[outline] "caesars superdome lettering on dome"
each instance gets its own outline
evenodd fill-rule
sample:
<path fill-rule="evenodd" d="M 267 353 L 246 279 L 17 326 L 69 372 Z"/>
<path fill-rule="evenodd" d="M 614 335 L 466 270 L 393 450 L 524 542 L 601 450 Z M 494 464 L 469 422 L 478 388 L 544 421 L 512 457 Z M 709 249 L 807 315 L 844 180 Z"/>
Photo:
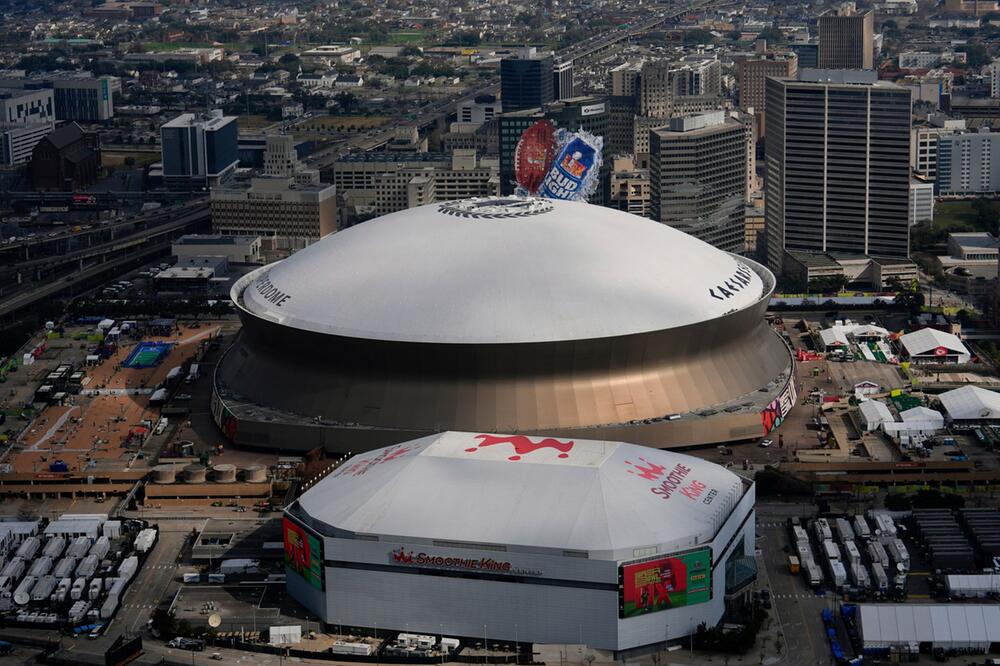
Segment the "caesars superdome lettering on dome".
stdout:
<path fill-rule="evenodd" d="M 269 275 L 269 271 L 257 279 L 254 284 L 255 289 L 264 299 L 280 308 L 291 296 L 277 288 L 270 280 Z"/>
<path fill-rule="evenodd" d="M 735 294 L 751 284 L 753 273 L 749 266 L 742 263 L 737 263 L 737 269 L 733 275 L 726 279 L 724 283 L 715 286 L 709 289 L 709 294 L 714 298 L 720 300 L 725 300 L 735 296 Z"/>

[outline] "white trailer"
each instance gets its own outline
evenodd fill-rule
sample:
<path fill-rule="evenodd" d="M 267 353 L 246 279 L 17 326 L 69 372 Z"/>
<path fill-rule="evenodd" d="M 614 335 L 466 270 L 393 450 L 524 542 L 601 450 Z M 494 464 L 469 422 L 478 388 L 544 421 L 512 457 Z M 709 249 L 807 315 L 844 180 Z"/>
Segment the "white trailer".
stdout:
<path fill-rule="evenodd" d="M 70 594 L 70 598 L 74 601 L 79 601 L 85 596 L 85 592 L 87 585 L 87 581 L 84 577 L 79 577 L 72 583 Z"/>
<path fill-rule="evenodd" d="M 90 538 L 86 536 L 79 536 L 73 540 L 68 549 L 67 555 L 76 559 L 80 559 L 84 557 L 88 554 L 91 544 Z"/>
<path fill-rule="evenodd" d="M 834 522 L 833 526 L 839 541 L 843 544 L 849 541 L 853 541 L 855 537 L 853 530 L 849 521 L 844 518 L 837 518 Z"/>
<path fill-rule="evenodd" d="M 19 557 L 27 561 L 33 560 L 35 556 L 41 548 L 41 544 L 40 539 L 36 536 L 31 536 L 23 541 L 16 552 L 16 557 Z"/>
<path fill-rule="evenodd" d="M 875 589 L 882 594 L 887 594 L 889 587 L 888 577 L 884 568 L 880 563 L 874 562 L 871 566 L 873 580 Z"/>
<path fill-rule="evenodd" d="M 822 584 L 823 580 L 822 570 L 817 564 L 813 558 L 809 557 L 808 559 L 803 559 L 801 563 L 801 570 L 809 584 L 814 587 L 817 587 Z"/>
<path fill-rule="evenodd" d="M 29 570 L 29 574 L 37 578 L 40 578 L 47 575 L 51 572 L 53 565 L 53 561 L 51 557 L 43 556 L 33 562 Z"/>
<path fill-rule="evenodd" d="M 910 560 L 907 548 L 900 538 L 895 538 L 888 543 L 887 548 L 888 554 L 895 565 L 902 565 L 905 570 L 909 572 Z"/>
<path fill-rule="evenodd" d="M 845 542 L 843 545 L 845 556 L 847 561 L 852 564 L 861 562 L 861 553 L 854 541 L 850 540 Z"/>
<path fill-rule="evenodd" d="M 838 560 L 831 560 L 828 564 L 832 581 L 835 588 L 840 589 L 847 585 L 847 573 L 842 563 Z"/>
<path fill-rule="evenodd" d="M 857 537 L 863 540 L 868 540 L 871 536 L 871 531 L 863 515 L 854 515 L 853 522 L 854 531 Z"/>
<path fill-rule="evenodd" d="M 102 536 L 97 539 L 91 548 L 89 554 L 96 556 L 98 560 L 103 559 L 107 554 L 110 548 L 110 542 L 109 538 L 105 536 Z"/>
<path fill-rule="evenodd" d="M 827 560 L 832 561 L 840 560 L 840 550 L 836 543 L 831 540 L 826 540 L 822 542 L 823 553 Z"/>
<path fill-rule="evenodd" d="M 877 541 L 873 541 L 868 544 L 867 550 L 869 557 L 873 563 L 877 563 L 881 565 L 886 571 L 890 565 L 890 563 L 888 555 L 883 544 Z"/>
<path fill-rule="evenodd" d="M 66 541 L 65 537 L 57 535 L 49 539 L 43 550 L 43 554 L 53 559 L 56 559 L 60 557 L 65 549 L 66 545 Z"/>
<path fill-rule="evenodd" d="M 815 520 L 813 527 L 817 540 L 822 541 L 832 540 L 833 536 L 828 520 L 824 518 L 819 518 Z"/>
<path fill-rule="evenodd" d="M 31 595 L 33 601 L 37 602 L 48 601 L 57 585 L 57 580 L 54 576 L 46 575 L 41 578 L 33 588 Z"/>

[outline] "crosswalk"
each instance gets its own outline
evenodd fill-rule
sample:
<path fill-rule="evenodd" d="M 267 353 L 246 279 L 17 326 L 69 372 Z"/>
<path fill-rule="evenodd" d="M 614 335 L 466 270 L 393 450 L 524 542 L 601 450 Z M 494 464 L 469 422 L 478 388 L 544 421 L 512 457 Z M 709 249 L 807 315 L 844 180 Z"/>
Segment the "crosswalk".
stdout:
<path fill-rule="evenodd" d="M 780 528 L 785 526 L 785 522 L 781 521 L 773 522 L 775 521 L 758 521 L 755 525 L 759 528 Z"/>
<path fill-rule="evenodd" d="M 123 604 L 122 607 L 124 609 L 149 610 L 155 609 L 158 606 L 155 604 L 147 604 L 133 603 L 131 604 Z"/>
<path fill-rule="evenodd" d="M 172 570 L 178 567 L 174 564 L 167 564 L 163 565 L 150 565 L 143 568 L 150 570 Z"/>
<path fill-rule="evenodd" d="M 775 599 L 813 599 L 817 598 L 817 594 L 807 593 L 791 593 L 787 594 L 777 593 L 773 593 L 771 596 Z"/>

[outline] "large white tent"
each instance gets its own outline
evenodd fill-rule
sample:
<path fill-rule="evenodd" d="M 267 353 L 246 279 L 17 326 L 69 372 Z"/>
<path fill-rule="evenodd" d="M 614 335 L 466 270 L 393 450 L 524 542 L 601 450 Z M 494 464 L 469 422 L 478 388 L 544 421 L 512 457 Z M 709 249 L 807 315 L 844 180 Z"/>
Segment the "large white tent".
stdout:
<path fill-rule="evenodd" d="M 866 431 L 871 431 L 876 430 L 882 423 L 890 423 L 894 421 L 894 417 L 885 403 L 878 400 L 867 400 L 859 404 L 862 423 Z"/>
<path fill-rule="evenodd" d="M 1000 394 L 977 386 L 968 385 L 940 394 L 939 399 L 943 408 L 952 421 L 976 421 L 1000 419 Z"/>
<path fill-rule="evenodd" d="M 873 649 L 902 648 L 916 650 L 921 643 L 931 643 L 934 648 L 953 649 L 964 648 L 987 651 L 992 643 L 1000 642 L 1000 605 L 955 604 L 945 605 L 883 604 L 875 605 L 863 604 L 859 606 L 860 612 L 860 633 L 864 647 Z"/>
<path fill-rule="evenodd" d="M 926 328 L 902 335 L 899 340 L 912 362 L 941 362 L 968 363 L 971 359 L 971 354 L 968 349 L 958 337 L 950 333 L 931 328 Z"/>
<path fill-rule="evenodd" d="M 990 595 L 1000 594 L 1000 574 L 977 574 L 973 575 L 948 575 L 945 580 L 946 588 L 950 595 L 957 597 L 986 597 Z"/>

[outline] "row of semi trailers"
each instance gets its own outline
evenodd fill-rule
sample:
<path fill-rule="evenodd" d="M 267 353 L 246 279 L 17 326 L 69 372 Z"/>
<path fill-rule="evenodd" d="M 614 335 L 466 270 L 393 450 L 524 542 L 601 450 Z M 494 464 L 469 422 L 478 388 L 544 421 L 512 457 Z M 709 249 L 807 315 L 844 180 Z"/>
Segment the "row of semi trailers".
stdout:
<path fill-rule="evenodd" d="M 800 571 L 811 586 L 820 587 L 826 584 L 839 591 L 853 590 L 881 596 L 888 595 L 891 590 L 904 590 L 910 565 L 909 553 L 899 536 L 892 517 L 885 514 L 872 514 L 871 523 L 861 514 L 851 518 L 816 518 L 811 527 L 819 553 L 817 559 L 808 531 L 800 525 L 793 525 L 791 536 L 796 554 L 790 557 L 790 567 L 793 572 Z"/>
<path fill-rule="evenodd" d="M 5 562 L 0 570 L 0 613 L 39 602 L 61 604 L 67 601 L 80 602 L 72 605 L 79 610 L 106 594 L 99 616 L 105 618 L 114 614 L 124 589 L 137 572 L 139 561 L 135 554 L 121 561 L 113 575 L 101 577 L 96 575 L 103 559 L 107 556 L 111 543 L 107 535 L 94 540 L 84 536 L 68 539 L 62 536 L 54 536 L 44 541 L 39 536 L 30 536 L 21 543 L 9 561 Z M 71 609 L 67 619 L 77 621 Z"/>

